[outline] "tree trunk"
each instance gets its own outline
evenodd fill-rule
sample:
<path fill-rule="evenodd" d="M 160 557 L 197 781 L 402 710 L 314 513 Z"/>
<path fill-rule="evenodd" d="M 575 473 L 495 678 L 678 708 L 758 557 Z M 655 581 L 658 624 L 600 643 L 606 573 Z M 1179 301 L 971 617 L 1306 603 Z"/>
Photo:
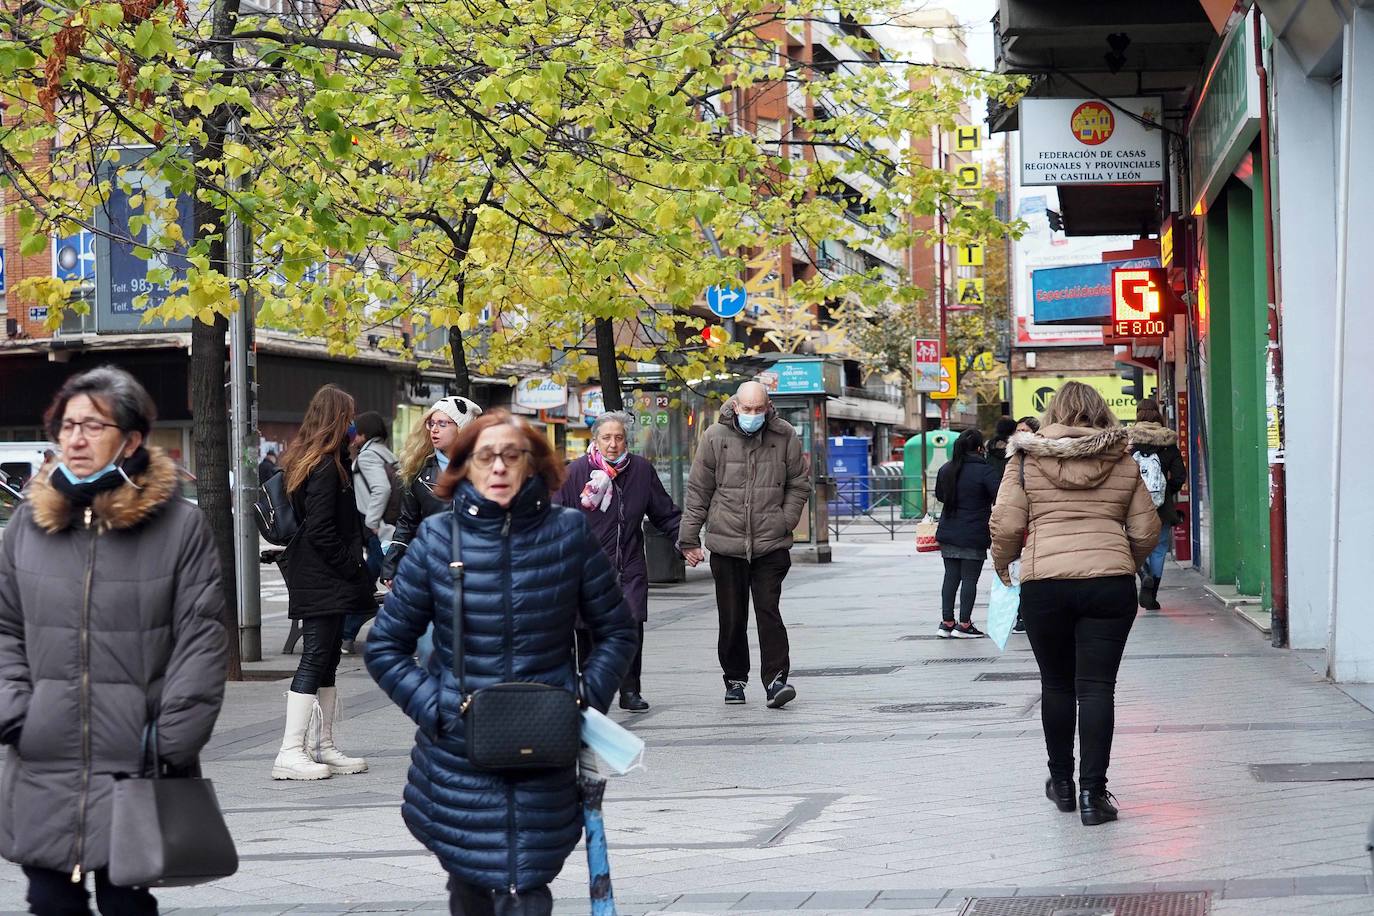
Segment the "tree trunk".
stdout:
<path fill-rule="evenodd" d="M 613 323 L 610 319 L 598 318 L 595 324 L 596 346 L 599 377 L 606 411 L 623 411 L 624 409 L 615 344 Z"/>
<path fill-rule="evenodd" d="M 225 367 L 227 319 L 218 315 L 212 325 L 195 320 L 192 328 L 191 395 L 194 446 L 196 455 L 198 503 L 210 526 L 219 555 L 225 606 L 223 620 L 229 647 L 228 676 L 230 680 L 242 680 L 231 495 L 228 484 L 229 456 L 229 424 L 226 397 L 226 374 Z M 205 223 L 197 205 L 197 225 Z M 220 245 L 218 257 L 222 259 L 223 251 Z"/>
<path fill-rule="evenodd" d="M 448 327 L 448 338 L 454 370 L 456 393 L 460 396 L 472 399 L 472 390 L 470 372 L 467 361 L 463 331 L 457 325 Z"/>

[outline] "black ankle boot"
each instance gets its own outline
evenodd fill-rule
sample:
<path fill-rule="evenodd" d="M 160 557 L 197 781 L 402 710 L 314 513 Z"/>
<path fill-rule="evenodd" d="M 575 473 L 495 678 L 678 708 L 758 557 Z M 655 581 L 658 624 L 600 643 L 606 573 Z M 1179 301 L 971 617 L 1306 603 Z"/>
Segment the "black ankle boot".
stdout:
<path fill-rule="evenodd" d="M 1118 810 L 1114 803 L 1116 799 L 1104 788 L 1093 790 L 1084 790 L 1079 793 L 1078 802 L 1082 823 L 1086 826 L 1093 826 L 1108 822 L 1117 820 Z"/>
<path fill-rule="evenodd" d="M 621 709 L 633 712 L 645 712 L 650 709 L 650 705 L 646 702 L 638 691 L 622 691 L 620 695 L 619 704 Z"/>
<path fill-rule="evenodd" d="M 1063 812 L 1070 813 L 1076 810 L 1075 795 L 1075 785 L 1072 779 L 1066 780 L 1058 780 L 1051 778 L 1046 780 L 1046 796 Z"/>
<path fill-rule="evenodd" d="M 1147 610 L 1156 611 L 1162 609 L 1157 600 L 1158 580 L 1152 580 L 1150 585 L 1147 587 L 1142 586 L 1139 601 L 1141 607 Z"/>

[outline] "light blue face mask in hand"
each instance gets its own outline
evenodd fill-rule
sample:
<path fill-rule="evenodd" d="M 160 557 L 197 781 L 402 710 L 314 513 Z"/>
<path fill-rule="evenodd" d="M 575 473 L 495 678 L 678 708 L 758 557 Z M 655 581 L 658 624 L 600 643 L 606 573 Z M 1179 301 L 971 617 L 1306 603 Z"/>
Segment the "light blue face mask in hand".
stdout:
<path fill-rule="evenodd" d="M 644 741 L 600 712 L 590 707 L 584 709 L 581 730 L 581 740 L 590 748 L 617 774 L 624 775 L 632 770 L 643 766 Z"/>

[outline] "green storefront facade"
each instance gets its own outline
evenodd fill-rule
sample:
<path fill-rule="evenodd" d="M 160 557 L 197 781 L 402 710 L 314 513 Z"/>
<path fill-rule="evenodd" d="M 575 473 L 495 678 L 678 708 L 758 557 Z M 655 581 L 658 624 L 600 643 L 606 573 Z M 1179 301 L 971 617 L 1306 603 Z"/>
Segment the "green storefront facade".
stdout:
<path fill-rule="evenodd" d="M 1206 504 L 1193 507 L 1199 518 L 1202 566 L 1215 583 L 1234 585 L 1241 594 L 1262 596 L 1267 605 L 1270 595 L 1268 473 L 1266 443 L 1265 361 L 1267 342 L 1265 191 L 1261 180 L 1259 138 L 1259 90 L 1250 28 L 1234 28 L 1218 56 L 1188 130 L 1191 203 L 1197 222 L 1198 254 L 1197 293 L 1190 317 L 1195 326 L 1202 371 L 1191 377 L 1204 379 L 1206 410 L 1205 480 L 1193 493 Z"/>

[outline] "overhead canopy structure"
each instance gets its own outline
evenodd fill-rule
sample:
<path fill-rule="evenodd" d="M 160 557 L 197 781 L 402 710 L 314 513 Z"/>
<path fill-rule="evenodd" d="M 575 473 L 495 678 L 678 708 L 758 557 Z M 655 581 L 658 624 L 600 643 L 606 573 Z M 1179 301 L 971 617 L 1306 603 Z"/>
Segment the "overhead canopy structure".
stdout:
<path fill-rule="evenodd" d="M 1031 76 L 1030 98 L 1121 98 L 1147 96 L 1162 98 L 1164 125 L 1181 133 L 1184 117 L 1205 73 L 1204 68 L 1219 40 L 1205 4 L 1196 0 L 1101 0 L 1097 2 L 1066 2 L 1062 0 L 1000 0 L 994 26 L 998 72 Z M 1103 184 L 1084 187 L 1059 185 L 1065 234 L 1082 236 L 1136 234 L 1157 229 L 1164 214 L 1165 195 L 1161 184 Z M 990 112 L 989 124 L 992 131 L 1019 130 L 1019 109 L 994 108 Z"/>

